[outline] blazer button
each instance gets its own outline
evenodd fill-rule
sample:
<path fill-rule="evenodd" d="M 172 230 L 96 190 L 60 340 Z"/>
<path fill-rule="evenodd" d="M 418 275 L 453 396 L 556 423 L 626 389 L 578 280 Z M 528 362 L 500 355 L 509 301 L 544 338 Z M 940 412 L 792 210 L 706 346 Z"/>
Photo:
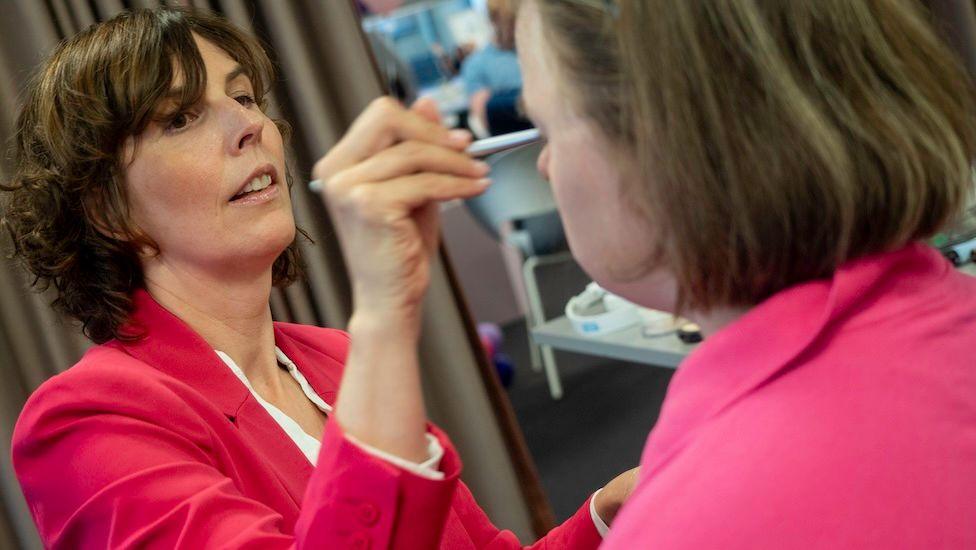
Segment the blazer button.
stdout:
<path fill-rule="evenodd" d="M 358 513 L 358 517 L 362 525 L 368 527 L 375 525 L 378 521 L 380 517 L 380 512 L 376 505 L 369 503 L 364 503 L 359 508 Z"/>
<path fill-rule="evenodd" d="M 352 534 L 348 540 L 349 544 L 349 548 L 356 550 L 368 550 L 372 544 L 368 534 L 364 532 L 358 531 Z"/>

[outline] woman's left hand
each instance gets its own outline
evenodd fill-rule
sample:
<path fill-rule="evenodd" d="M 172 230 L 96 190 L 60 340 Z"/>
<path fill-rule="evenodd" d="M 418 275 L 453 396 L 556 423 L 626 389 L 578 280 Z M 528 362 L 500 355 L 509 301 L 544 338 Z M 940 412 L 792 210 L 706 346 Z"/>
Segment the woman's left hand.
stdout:
<path fill-rule="evenodd" d="M 611 525 L 620 508 L 629 497 L 636 485 L 639 476 L 640 466 L 622 473 L 605 485 L 596 496 L 594 504 L 597 514 L 607 525 Z"/>

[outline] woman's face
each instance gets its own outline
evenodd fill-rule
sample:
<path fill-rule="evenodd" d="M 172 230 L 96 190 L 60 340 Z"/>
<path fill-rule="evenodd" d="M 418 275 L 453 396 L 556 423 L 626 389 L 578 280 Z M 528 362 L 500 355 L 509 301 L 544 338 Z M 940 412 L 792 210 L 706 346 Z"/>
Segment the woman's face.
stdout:
<path fill-rule="evenodd" d="M 593 279 L 608 290 L 645 306 L 666 310 L 674 307 L 675 289 L 673 277 L 663 270 L 647 269 L 652 248 L 653 227 L 625 197 L 621 170 L 610 160 L 609 146 L 590 121 L 575 113 L 566 97 L 577 90 L 568 83 L 562 81 L 541 32 L 539 15 L 533 2 L 527 2 L 519 12 L 517 28 L 518 53 L 523 73 L 523 98 L 528 114 L 548 141 L 538 161 L 538 170 L 551 184 L 574 257 Z"/>
<path fill-rule="evenodd" d="M 206 69 L 205 91 L 199 102 L 187 111 L 175 112 L 176 103 L 157 105 L 157 112 L 168 115 L 164 121 L 151 123 L 145 131 L 127 144 L 125 177 L 131 216 L 136 225 L 158 245 L 159 256 L 145 255 L 143 262 L 149 277 L 152 266 L 164 265 L 172 270 L 230 278 L 269 272 L 274 260 L 293 241 L 295 229 L 286 180 L 282 137 L 277 128 L 254 102 L 255 92 L 248 77 L 236 62 L 214 44 L 195 37 Z M 181 76 L 177 75 L 173 87 L 181 86 Z"/>

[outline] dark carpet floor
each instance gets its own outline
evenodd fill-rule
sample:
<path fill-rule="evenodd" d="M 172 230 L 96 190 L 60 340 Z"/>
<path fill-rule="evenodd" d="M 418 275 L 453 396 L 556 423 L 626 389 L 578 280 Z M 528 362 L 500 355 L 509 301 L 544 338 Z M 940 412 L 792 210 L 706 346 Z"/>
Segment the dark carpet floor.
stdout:
<path fill-rule="evenodd" d="M 646 436 L 655 422 L 673 370 L 566 352 L 556 352 L 556 360 L 564 386 L 564 397 L 559 401 L 552 401 L 544 375 L 531 370 L 525 323 L 520 321 L 503 328 L 505 339 L 501 349 L 514 360 L 516 373 L 509 395 L 558 521 L 569 518 L 590 494 L 619 473 L 637 465 Z M 556 316 L 569 297 L 581 291 L 588 279 L 574 263 L 543 269 L 539 276 L 548 316 Z"/>

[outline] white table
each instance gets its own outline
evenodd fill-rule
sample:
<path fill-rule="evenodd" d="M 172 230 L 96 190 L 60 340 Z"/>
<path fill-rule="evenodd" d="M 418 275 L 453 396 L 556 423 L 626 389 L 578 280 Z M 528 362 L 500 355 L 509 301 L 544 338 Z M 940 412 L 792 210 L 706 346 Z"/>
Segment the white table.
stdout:
<path fill-rule="evenodd" d="M 641 335 L 641 327 L 635 326 L 602 336 L 584 336 L 575 331 L 567 317 L 563 316 L 547 322 L 533 329 L 532 336 L 538 344 L 550 346 L 557 349 L 670 368 L 674 368 L 695 348 L 695 344 L 685 344 L 673 334 L 648 338 Z"/>
<path fill-rule="evenodd" d="M 642 336 L 638 326 L 623 330 L 603 336 L 584 336 L 575 331 L 567 318 L 559 317 L 540 325 L 532 330 L 532 336 L 538 344 L 550 346 L 556 349 L 669 368 L 675 368 L 697 345 L 683 343 L 674 334 L 649 338 Z M 976 264 L 968 263 L 958 269 L 976 277 Z"/>
<path fill-rule="evenodd" d="M 457 126 L 460 114 L 468 110 L 469 104 L 468 94 L 461 79 L 457 77 L 449 81 L 421 89 L 418 93 L 418 98 L 430 98 L 435 102 L 446 126 L 451 127 Z"/>

